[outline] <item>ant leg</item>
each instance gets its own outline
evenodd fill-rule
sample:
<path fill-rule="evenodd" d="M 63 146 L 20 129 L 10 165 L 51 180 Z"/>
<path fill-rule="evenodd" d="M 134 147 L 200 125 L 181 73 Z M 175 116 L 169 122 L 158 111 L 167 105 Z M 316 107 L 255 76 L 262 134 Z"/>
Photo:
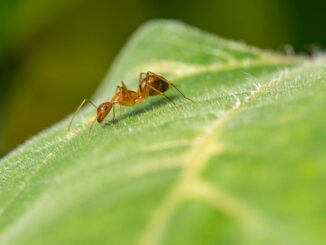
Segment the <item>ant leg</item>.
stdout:
<path fill-rule="evenodd" d="M 123 114 L 122 110 L 122 106 L 120 104 L 119 106 L 120 112 L 119 116 L 119 120 L 121 120 Z"/>
<path fill-rule="evenodd" d="M 71 120 L 68 125 L 68 130 L 69 132 L 73 121 L 77 114 L 85 103 L 87 102 L 89 103 L 96 108 L 98 107 L 92 102 L 92 101 L 87 98 L 85 98 L 78 107 L 74 113 Z"/>
<path fill-rule="evenodd" d="M 172 99 L 171 101 L 171 98 L 170 98 L 165 94 L 153 87 L 154 86 L 149 85 L 149 89 L 150 88 L 158 93 L 163 96 L 168 100 L 174 104 L 175 106 L 175 104 Z"/>
<path fill-rule="evenodd" d="M 124 82 L 122 81 L 121 80 L 122 88 L 122 89 L 128 91 L 128 89 Z"/>
<path fill-rule="evenodd" d="M 130 101 L 132 101 L 132 97 L 130 97 L 130 92 L 129 94 L 130 90 L 128 90 L 128 89 L 124 82 L 122 81 L 121 81 L 123 93 L 124 91 L 127 95 Z"/>
<path fill-rule="evenodd" d="M 173 83 L 169 81 L 165 78 L 161 76 L 149 71 L 148 73 L 147 71 L 147 78 L 149 75 L 153 75 L 159 77 L 161 80 L 169 85 L 170 85 L 176 89 L 184 98 L 194 103 L 195 102 L 191 99 L 185 96 Z"/>
<path fill-rule="evenodd" d="M 146 78 L 147 76 L 148 75 L 144 72 L 141 72 L 139 75 L 139 84 L 143 79 L 144 74 Z"/>
<path fill-rule="evenodd" d="M 115 118 L 115 104 L 112 105 L 113 109 L 113 113 L 112 124 L 114 122 Z"/>
<path fill-rule="evenodd" d="M 149 84 L 150 83 L 146 82 L 144 87 L 145 88 L 141 90 L 140 87 L 137 92 L 138 94 L 138 98 L 136 99 L 136 103 L 140 103 L 146 100 L 149 96 Z"/>
<path fill-rule="evenodd" d="M 194 103 L 194 99 L 193 101 L 192 99 L 185 96 L 173 83 L 170 83 L 170 85 L 174 87 L 184 98 Z"/>
<path fill-rule="evenodd" d="M 115 107 L 116 103 L 112 103 L 112 107 L 113 115 L 111 120 L 107 121 L 104 125 L 109 125 L 114 123 L 116 117 L 115 116 Z"/>

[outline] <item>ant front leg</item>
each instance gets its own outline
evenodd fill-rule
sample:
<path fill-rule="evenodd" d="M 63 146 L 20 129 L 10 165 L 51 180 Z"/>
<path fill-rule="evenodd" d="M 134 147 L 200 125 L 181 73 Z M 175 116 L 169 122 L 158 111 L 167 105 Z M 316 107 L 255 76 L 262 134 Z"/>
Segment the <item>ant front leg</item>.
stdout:
<path fill-rule="evenodd" d="M 112 110 L 113 116 L 112 114 L 112 119 L 105 123 L 104 125 L 109 125 L 114 124 L 114 122 L 116 117 L 115 116 L 115 107 L 116 103 L 112 103 Z"/>

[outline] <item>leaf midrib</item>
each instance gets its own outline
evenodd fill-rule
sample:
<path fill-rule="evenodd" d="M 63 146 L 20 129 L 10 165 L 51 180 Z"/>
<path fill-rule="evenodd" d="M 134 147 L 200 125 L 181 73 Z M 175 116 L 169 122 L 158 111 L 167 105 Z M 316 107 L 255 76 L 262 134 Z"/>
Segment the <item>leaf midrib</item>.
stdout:
<path fill-rule="evenodd" d="M 218 154 L 223 150 L 223 146 L 216 142 L 224 129 L 235 117 L 258 98 L 269 92 L 289 79 L 296 77 L 315 66 L 315 61 L 311 60 L 297 66 L 288 70 L 283 70 L 271 75 L 275 78 L 258 88 L 254 93 L 245 98 L 240 104 L 225 112 L 225 114 L 213 122 L 206 128 L 204 132 L 193 140 L 191 149 L 183 165 L 183 169 L 179 177 L 158 206 L 150 216 L 150 221 L 148 226 L 139 237 L 138 244 L 160 244 L 164 233 L 167 228 L 169 222 L 172 218 L 178 207 L 185 200 L 190 197 L 203 201 L 241 223 L 244 228 L 248 229 L 248 226 L 258 233 L 262 231 L 262 227 L 265 225 L 263 219 L 252 210 L 243 202 L 227 193 L 219 187 L 215 185 L 213 186 L 200 179 L 200 173 L 205 167 L 210 157 L 214 154 Z"/>

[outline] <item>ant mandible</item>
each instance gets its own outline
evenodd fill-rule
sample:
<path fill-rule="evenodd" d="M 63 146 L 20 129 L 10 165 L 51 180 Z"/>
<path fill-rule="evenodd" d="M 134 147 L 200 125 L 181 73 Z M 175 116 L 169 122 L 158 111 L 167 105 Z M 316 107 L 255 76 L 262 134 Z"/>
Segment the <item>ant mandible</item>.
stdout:
<path fill-rule="evenodd" d="M 142 72 L 139 76 L 139 81 L 138 92 L 129 90 L 122 80 L 121 86 L 117 86 L 116 91 L 112 99 L 108 102 L 104 102 L 97 106 L 89 99 L 85 98 L 79 106 L 73 115 L 71 120 L 68 126 L 68 132 L 70 129 L 73 121 L 75 117 L 84 104 L 87 102 L 89 103 L 97 109 L 97 115 L 96 119 L 99 124 L 103 123 L 104 119 L 110 112 L 113 108 L 113 117 L 111 122 L 115 121 L 115 105 L 119 103 L 120 109 L 120 119 L 122 115 L 121 112 L 121 106 L 132 106 L 139 103 L 143 102 L 150 96 L 154 96 L 159 95 L 163 96 L 168 100 L 174 104 L 174 103 L 164 92 L 168 90 L 170 86 L 174 87 L 184 98 L 193 102 L 193 100 L 187 97 L 172 83 L 162 76 L 156 74 L 152 72 L 148 71 L 147 73 Z M 92 126 L 95 122 L 95 120 L 91 123 L 90 131 Z"/>

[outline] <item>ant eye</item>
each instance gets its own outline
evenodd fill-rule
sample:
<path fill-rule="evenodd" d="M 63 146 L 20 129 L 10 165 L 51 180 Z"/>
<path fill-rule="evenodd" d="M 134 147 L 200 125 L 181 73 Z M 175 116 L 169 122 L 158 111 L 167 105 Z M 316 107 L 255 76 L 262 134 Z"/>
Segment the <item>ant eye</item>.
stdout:
<path fill-rule="evenodd" d="M 102 112 L 103 111 L 107 110 L 107 106 L 105 105 L 104 104 L 101 108 Z"/>

